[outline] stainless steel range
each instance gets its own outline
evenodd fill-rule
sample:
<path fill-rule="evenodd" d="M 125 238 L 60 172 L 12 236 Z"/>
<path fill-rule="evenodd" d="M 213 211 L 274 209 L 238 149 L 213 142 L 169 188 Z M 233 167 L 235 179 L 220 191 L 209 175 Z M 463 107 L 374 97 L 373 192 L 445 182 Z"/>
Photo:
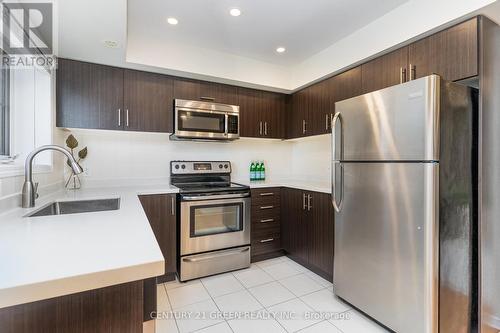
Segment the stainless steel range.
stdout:
<path fill-rule="evenodd" d="M 243 268 L 250 266 L 250 227 L 251 223 L 250 216 L 251 203 L 249 187 L 231 182 L 231 163 L 227 161 L 171 161 L 171 184 L 180 189 L 179 246 L 179 278 L 183 281 Z"/>

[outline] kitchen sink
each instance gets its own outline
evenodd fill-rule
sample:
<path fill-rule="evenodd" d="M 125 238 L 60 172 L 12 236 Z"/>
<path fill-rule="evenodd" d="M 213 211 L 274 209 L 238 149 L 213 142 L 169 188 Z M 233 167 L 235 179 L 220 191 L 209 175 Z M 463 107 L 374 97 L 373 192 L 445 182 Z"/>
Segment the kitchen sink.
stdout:
<path fill-rule="evenodd" d="M 25 216 L 27 217 L 33 217 L 57 215 L 72 214 L 116 210 L 120 208 L 120 198 L 113 198 L 111 199 L 83 200 L 73 201 L 56 201 L 48 204 L 34 212 Z"/>

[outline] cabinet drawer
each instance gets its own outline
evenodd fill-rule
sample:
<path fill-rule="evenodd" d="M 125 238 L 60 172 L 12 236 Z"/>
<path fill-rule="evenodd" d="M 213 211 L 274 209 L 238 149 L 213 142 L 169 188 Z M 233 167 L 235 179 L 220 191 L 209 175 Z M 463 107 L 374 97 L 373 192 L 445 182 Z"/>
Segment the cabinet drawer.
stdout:
<path fill-rule="evenodd" d="M 251 212 L 251 216 L 252 220 L 268 219 L 273 218 L 278 218 L 280 215 L 280 206 L 268 205 L 263 205 L 261 206 L 253 206 Z"/>
<path fill-rule="evenodd" d="M 260 189 L 251 189 L 252 201 L 252 206 L 266 206 L 270 205 L 279 206 L 280 204 L 280 198 L 281 188 L 264 188 Z"/>
<path fill-rule="evenodd" d="M 252 219 L 252 231 L 259 231 L 268 229 L 273 228 L 279 228 L 280 226 L 280 217 L 278 216 L 274 216 L 276 217 L 264 218 L 256 219 Z"/>
<path fill-rule="evenodd" d="M 252 255 L 257 255 L 261 254 L 275 251 L 281 249 L 281 242 L 280 231 L 279 227 L 275 228 L 269 228 L 269 229 L 253 231 L 252 234 L 252 243 L 251 241 L 252 249 Z"/>

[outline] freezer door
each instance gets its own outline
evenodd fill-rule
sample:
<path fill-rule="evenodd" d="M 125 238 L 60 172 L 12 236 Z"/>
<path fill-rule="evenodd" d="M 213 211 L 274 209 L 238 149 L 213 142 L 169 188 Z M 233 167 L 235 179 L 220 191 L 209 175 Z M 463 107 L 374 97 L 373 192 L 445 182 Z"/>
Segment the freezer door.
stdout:
<path fill-rule="evenodd" d="M 425 161 L 439 160 L 439 105 L 440 80 L 439 76 L 432 75 L 430 76 L 339 102 L 335 103 L 336 117 L 334 117 L 333 142 L 334 151 L 333 160 L 376 161 L 392 160 Z"/>
<path fill-rule="evenodd" d="M 337 184 L 338 191 L 342 188 L 344 194 L 340 211 L 335 213 L 334 293 L 391 329 L 397 332 L 414 333 L 436 333 L 438 329 L 438 258 L 439 254 L 438 211 L 438 163 L 341 163 L 334 163 L 338 181 L 341 167 L 344 173 L 343 184 Z"/>

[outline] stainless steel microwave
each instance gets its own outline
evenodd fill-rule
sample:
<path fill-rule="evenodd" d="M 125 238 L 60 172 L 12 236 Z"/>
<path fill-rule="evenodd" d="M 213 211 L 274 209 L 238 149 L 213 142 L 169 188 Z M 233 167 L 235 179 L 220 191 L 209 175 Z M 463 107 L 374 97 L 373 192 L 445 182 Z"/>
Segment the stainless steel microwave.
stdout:
<path fill-rule="evenodd" d="M 193 101 L 176 99 L 174 113 L 174 133 L 170 136 L 174 140 L 234 140 L 239 138 L 239 106 L 197 101 Z"/>

